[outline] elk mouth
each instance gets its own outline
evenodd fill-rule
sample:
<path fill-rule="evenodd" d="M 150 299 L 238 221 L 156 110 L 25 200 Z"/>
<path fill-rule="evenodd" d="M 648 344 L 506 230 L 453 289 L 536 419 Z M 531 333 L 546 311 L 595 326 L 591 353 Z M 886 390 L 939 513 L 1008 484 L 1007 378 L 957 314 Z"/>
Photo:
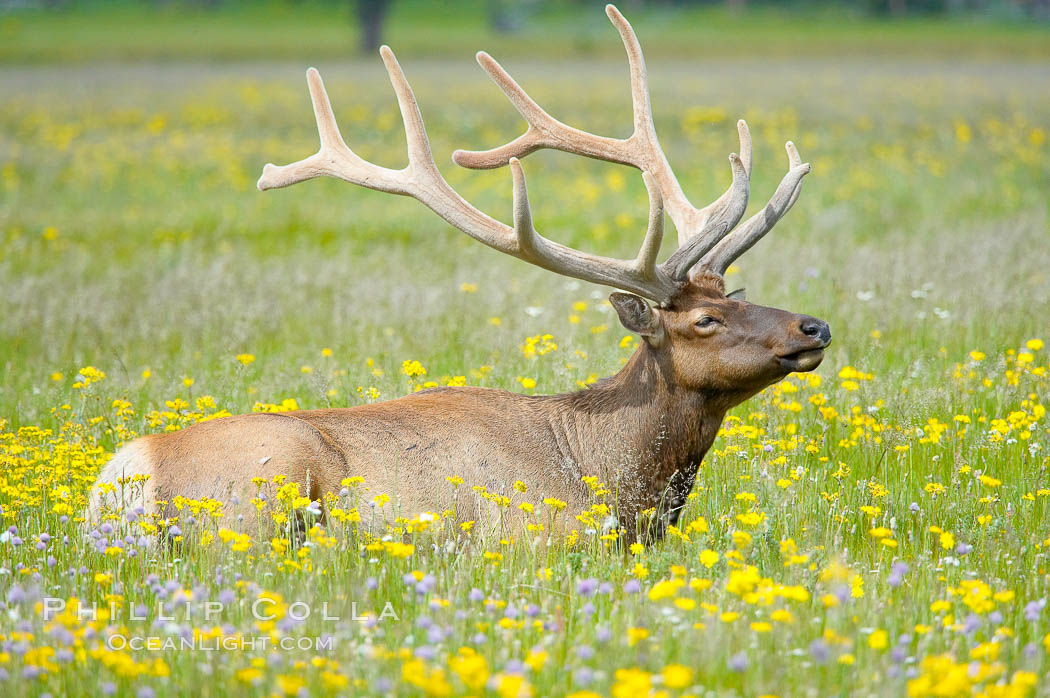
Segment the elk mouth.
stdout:
<path fill-rule="evenodd" d="M 777 358 L 780 365 L 783 369 L 789 372 L 806 372 L 811 371 L 818 367 L 824 358 L 824 347 L 816 347 L 778 356 Z"/>

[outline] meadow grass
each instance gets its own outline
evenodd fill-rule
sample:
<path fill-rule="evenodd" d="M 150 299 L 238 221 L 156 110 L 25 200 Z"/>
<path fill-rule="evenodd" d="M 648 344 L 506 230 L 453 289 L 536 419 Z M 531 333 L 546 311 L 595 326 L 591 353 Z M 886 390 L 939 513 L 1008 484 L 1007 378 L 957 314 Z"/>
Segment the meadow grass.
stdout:
<path fill-rule="evenodd" d="M 80 523 L 85 494 L 97 471 L 122 441 L 230 412 L 349 405 L 400 396 L 430 382 L 481 385 L 532 393 L 575 390 L 617 370 L 635 345 L 604 300 L 608 290 L 560 278 L 489 251 L 436 219 L 414 202 L 324 180 L 262 195 L 253 186 L 263 163 L 292 161 L 316 150 L 316 137 L 300 64 L 278 63 L 6 66 L 0 69 L 0 298 L 0 503 L 5 532 L 0 537 L 0 688 L 6 694 L 384 695 L 1033 695 L 1050 683 L 1048 400 L 1050 273 L 1046 193 L 1050 104 L 1033 85 L 1048 84 L 1046 63 L 1016 59 L 821 59 L 672 61 L 656 54 L 649 67 L 660 140 L 693 199 L 712 198 L 728 184 L 735 118 L 747 117 L 756 141 L 751 209 L 761 207 L 786 169 L 782 143 L 790 137 L 813 167 L 795 209 L 730 272 L 729 285 L 747 287 L 750 300 L 820 316 L 831 323 L 835 341 L 816 374 L 792 377 L 734 410 L 703 467 L 679 528 L 651 548 L 622 551 L 595 519 L 578 521 L 568 539 L 546 537 L 556 502 L 530 513 L 492 506 L 495 515 L 531 522 L 530 534 L 504 538 L 411 511 L 385 541 L 365 532 L 374 508 L 398 503 L 355 479 L 321 505 L 329 514 L 301 539 L 286 530 L 292 509 L 311 523 L 315 506 L 280 483 L 261 483 L 275 529 L 244 537 L 211 502 L 183 502 L 179 521 L 125 513 L 98 528 Z M 525 161 L 537 226 L 556 240 L 607 255 L 632 255 L 646 221 L 645 193 L 637 173 L 561 154 L 537 153 Z M 514 112 L 467 58 L 406 61 L 441 168 L 466 198 L 505 220 L 510 209 L 509 172 L 462 172 L 448 162 L 451 150 L 500 144 L 522 129 Z M 506 65 L 538 101 L 570 124 L 622 136 L 630 123 L 625 67 L 594 58 L 554 64 L 516 57 Z M 401 124 L 379 61 L 319 61 L 345 136 L 359 154 L 392 166 L 404 162 Z M 127 651 L 114 637 L 195 638 L 204 646 L 257 638 L 254 649 Z M 548 334 L 556 349 L 530 357 L 527 338 Z M 262 646 L 259 639 L 305 638 L 302 650 Z M 426 375 L 406 376 L 405 361 L 420 361 Z M 66 601 L 58 616 L 44 598 Z"/>

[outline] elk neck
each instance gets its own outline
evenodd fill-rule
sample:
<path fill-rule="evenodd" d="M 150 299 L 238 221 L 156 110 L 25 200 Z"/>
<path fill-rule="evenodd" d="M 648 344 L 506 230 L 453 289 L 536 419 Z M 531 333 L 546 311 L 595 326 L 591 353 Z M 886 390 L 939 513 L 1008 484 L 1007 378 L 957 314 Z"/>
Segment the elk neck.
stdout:
<path fill-rule="evenodd" d="M 722 400 L 678 385 L 667 353 L 654 349 L 644 340 L 620 372 L 578 392 L 550 397 L 550 425 L 564 455 L 576 463 L 583 475 L 594 475 L 604 482 L 622 481 L 626 475 L 644 490 L 663 489 L 671 479 L 685 477 L 690 488 L 700 463 L 713 441 L 729 405 Z"/>

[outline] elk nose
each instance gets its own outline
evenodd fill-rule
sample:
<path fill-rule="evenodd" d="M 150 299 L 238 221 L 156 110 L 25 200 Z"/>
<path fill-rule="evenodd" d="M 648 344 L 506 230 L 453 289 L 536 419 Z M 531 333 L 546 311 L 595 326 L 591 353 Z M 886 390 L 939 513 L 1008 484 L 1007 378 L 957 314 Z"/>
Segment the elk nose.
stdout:
<path fill-rule="evenodd" d="M 825 345 L 829 343 L 831 338 L 830 326 L 825 322 L 816 318 L 806 316 L 801 319 L 799 327 L 800 331 L 806 336 L 821 340 Z"/>

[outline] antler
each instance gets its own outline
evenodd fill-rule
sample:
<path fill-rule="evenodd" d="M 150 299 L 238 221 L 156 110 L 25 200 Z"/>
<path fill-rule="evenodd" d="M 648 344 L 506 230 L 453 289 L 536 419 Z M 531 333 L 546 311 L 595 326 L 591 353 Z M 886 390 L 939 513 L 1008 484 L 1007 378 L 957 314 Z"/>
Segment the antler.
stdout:
<path fill-rule="evenodd" d="M 653 120 L 644 59 L 636 34 L 630 24 L 612 4 L 606 6 L 606 13 L 620 34 L 626 50 L 630 74 L 635 132 L 626 139 L 610 138 L 575 129 L 554 118 L 535 102 L 499 64 L 484 51 L 477 54 L 478 62 L 505 94 L 528 124 L 525 134 L 502 146 L 484 151 L 456 150 L 452 159 L 459 165 L 476 169 L 488 169 L 503 166 L 512 158 L 520 158 L 545 147 L 635 167 L 652 175 L 666 204 L 667 210 L 678 232 L 679 248 L 661 267 L 674 279 L 682 281 L 703 257 L 702 268 L 713 270 L 724 263 L 719 273 L 767 232 L 797 199 L 801 177 L 809 172 L 809 166 L 797 162 L 797 153 L 789 143 L 789 154 L 794 153 L 790 168 L 773 198 L 761 214 L 763 223 L 752 219 L 745 224 L 746 234 L 726 236 L 740 220 L 747 206 L 752 165 L 752 142 L 747 124 L 742 119 L 737 123 L 741 155 L 730 154 L 733 181 L 728 190 L 717 199 L 703 208 L 694 207 L 683 192 L 658 141 Z M 717 244 L 719 250 L 717 260 L 705 258 Z M 785 206 L 780 194 L 786 187 L 788 195 Z"/>
<path fill-rule="evenodd" d="M 340 133 L 320 75 L 313 67 L 306 72 L 321 143 L 319 152 L 298 162 L 283 166 L 266 165 L 258 182 L 259 190 L 283 187 L 324 175 L 335 177 L 375 190 L 414 197 L 446 221 L 475 239 L 499 251 L 563 275 L 627 290 L 663 303 L 674 294 L 680 284 L 655 264 L 663 234 L 663 205 L 660 193 L 651 176 L 644 177 L 650 198 L 650 222 L 637 258 L 629 260 L 606 258 L 579 251 L 544 238 L 533 227 L 523 171 L 517 158 L 509 158 L 513 182 L 514 227 L 510 227 L 490 217 L 464 200 L 443 178 L 434 162 L 418 105 L 403 72 L 392 51 L 384 45 L 380 51 L 396 95 L 406 131 L 409 163 L 404 169 L 392 170 L 363 160 L 346 145 Z"/>
<path fill-rule="evenodd" d="M 491 168 L 510 164 L 513 184 L 513 227 L 501 223 L 471 205 L 450 186 L 436 167 L 416 99 L 393 52 L 384 45 L 380 51 L 396 95 L 406 132 L 409 165 L 397 171 L 361 159 L 344 143 L 319 73 L 311 67 L 306 73 L 321 142 L 319 152 L 301 161 L 284 166 L 266 165 L 258 182 L 259 190 L 283 187 L 326 174 L 374 190 L 414 197 L 456 228 L 492 248 L 557 273 L 626 290 L 665 304 L 683 286 L 695 265 L 722 273 L 734 259 L 755 244 L 793 204 L 809 166 L 801 164 L 793 145 L 787 144 L 791 168 L 765 209 L 728 236 L 743 215 L 748 201 L 751 166 L 751 138 L 745 121 L 738 122 L 741 155 L 730 154 L 733 181 L 727 192 L 701 210 L 693 207 L 683 193 L 658 142 L 653 122 L 643 56 L 634 30 L 616 8 L 609 4 L 605 10 L 621 35 L 628 54 L 634 110 L 634 133 L 627 139 L 608 138 L 577 130 L 554 119 L 535 103 L 494 60 L 482 51 L 477 58 L 530 125 L 525 134 L 504 146 L 483 152 L 455 151 L 453 161 L 470 168 Z M 636 258 L 628 260 L 592 255 L 546 239 L 534 229 L 520 158 L 540 148 L 552 148 L 640 168 L 650 199 L 649 225 Z M 664 204 L 679 233 L 679 248 L 662 264 L 655 263 L 662 240 Z"/>

